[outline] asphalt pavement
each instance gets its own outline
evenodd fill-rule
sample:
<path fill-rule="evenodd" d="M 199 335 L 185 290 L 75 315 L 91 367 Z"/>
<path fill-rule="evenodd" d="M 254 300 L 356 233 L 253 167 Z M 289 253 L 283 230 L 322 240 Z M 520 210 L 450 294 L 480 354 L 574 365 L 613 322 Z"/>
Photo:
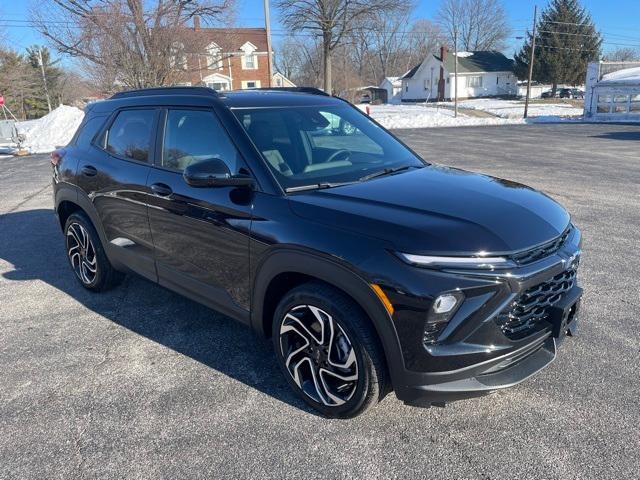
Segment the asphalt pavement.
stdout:
<path fill-rule="evenodd" d="M 555 362 L 537 376 L 516 387 L 487 397 L 450 404 L 445 408 L 422 409 L 407 407 L 390 394 L 374 411 L 350 421 L 329 420 L 316 415 L 292 394 L 278 370 L 269 343 L 230 319 L 139 278 L 129 277 L 119 288 L 100 296 L 84 291 L 75 280 L 64 255 L 63 238 L 52 211 L 50 169 L 46 156 L 0 159 L 0 478 L 450 478 L 636 479 L 640 470 L 640 291 L 638 287 L 640 228 L 640 127 L 619 125 L 552 124 L 540 125 L 407 130 L 395 132 L 430 161 L 499 176 L 537 187 L 566 206 L 585 236 L 580 278 L 585 291 L 579 336 L 565 341 Z"/>

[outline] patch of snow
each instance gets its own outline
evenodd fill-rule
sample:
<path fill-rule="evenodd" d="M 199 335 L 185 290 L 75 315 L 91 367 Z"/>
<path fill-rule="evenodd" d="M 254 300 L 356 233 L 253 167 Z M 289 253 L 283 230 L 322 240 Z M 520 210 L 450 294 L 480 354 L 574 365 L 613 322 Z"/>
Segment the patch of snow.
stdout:
<path fill-rule="evenodd" d="M 417 105 L 391 105 L 369 105 L 371 117 L 388 129 L 437 127 L 470 126 L 515 124 L 524 123 L 524 119 L 506 119 L 493 117 L 481 118 L 468 116 L 461 112 L 456 119 L 453 111 L 449 109 L 425 104 Z M 366 111 L 366 105 L 357 105 L 361 110 Z"/>
<path fill-rule="evenodd" d="M 504 118 L 514 119 L 523 117 L 524 107 L 524 102 L 519 100 L 488 99 L 475 99 L 460 101 L 458 103 L 460 109 L 467 109 L 480 110 Z M 578 117 L 583 115 L 583 109 L 575 107 L 568 103 L 529 103 L 529 117 L 547 117 L 551 116 L 560 117 Z M 448 106 L 453 106 L 453 102 L 445 102 L 444 104 Z"/>
<path fill-rule="evenodd" d="M 462 58 L 473 56 L 475 54 L 472 52 L 464 51 L 460 51 L 453 54 L 456 56 Z"/>
<path fill-rule="evenodd" d="M 67 145 L 75 133 L 84 116 L 84 112 L 76 107 L 62 105 L 40 119 L 21 122 L 16 123 L 19 134 L 25 135 L 25 140 L 22 144 L 23 148 L 27 149 L 31 153 L 47 153 L 56 149 L 56 147 Z"/>
<path fill-rule="evenodd" d="M 604 75 L 600 83 L 640 83 L 640 67 L 635 67 L 633 68 L 623 69 Z"/>
<path fill-rule="evenodd" d="M 388 129 L 443 127 L 500 125 L 538 123 L 550 123 L 582 120 L 581 117 L 566 118 L 567 110 L 564 105 L 548 104 L 540 104 L 539 107 L 558 107 L 556 108 L 543 108 L 536 110 L 537 104 L 530 104 L 529 111 L 532 116 L 524 120 L 523 115 L 523 104 L 519 102 L 513 102 L 514 104 L 506 107 L 515 110 L 509 115 L 504 114 L 497 117 L 474 117 L 464 113 L 464 109 L 459 109 L 458 118 L 454 117 L 453 104 L 407 104 L 393 105 L 389 104 L 381 105 L 357 105 L 361 110 L 366 111 L 366 107 L 369 107 L 371 117 Z M 501 100 L 484 99 L 471 101 L 476 108 L 482 110 L 489 109 L 504 108 L 507 101 Z M 501 102 L 495 104 L 489 102 Z"/>

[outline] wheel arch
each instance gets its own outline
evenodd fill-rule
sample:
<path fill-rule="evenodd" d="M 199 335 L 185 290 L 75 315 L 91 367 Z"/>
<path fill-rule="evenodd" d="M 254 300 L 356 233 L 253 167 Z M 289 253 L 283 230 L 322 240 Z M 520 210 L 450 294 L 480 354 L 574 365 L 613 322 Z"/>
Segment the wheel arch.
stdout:
<path fill-rule="evenodd" d="M 319 255 L 291 249 L 273 252 L 259 264 L 253 286 L 251 317 L 251 326 L 258 334 L 270 337 L 274 311 L 279 301 L 286 292 L 298 285 L 310 281 L 320 281 L 338 289 L 351 298 L 364 312 L 373 325 L 384 351 L 392 381 L 399 374 L 403 364 L 400 344 L 391 318 L 371 287 L 364 278 L 354 271 L 332 259 Z"/>

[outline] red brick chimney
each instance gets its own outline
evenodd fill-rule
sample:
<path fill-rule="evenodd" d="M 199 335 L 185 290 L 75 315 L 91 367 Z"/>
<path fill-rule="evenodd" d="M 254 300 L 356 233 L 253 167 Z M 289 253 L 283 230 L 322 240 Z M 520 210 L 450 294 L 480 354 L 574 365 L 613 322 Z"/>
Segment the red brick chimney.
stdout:
<path fill-rule="evenodd" d="M 193 17 L 193 26 L 194 30 L 200 30 L 200 19 L 198 15 L 197 15 Z"/>
<path fill-rule="evenodd" d="M 446 59 L 447 51 L 446 46 L 442 45 L 440 48 L 440 57 L 441 61 L 440 70 L 440 75 L 438 83 L 438 101 L 443 101 L 445 96 L 445 89 L 444 68 L 444 64 Z"/>

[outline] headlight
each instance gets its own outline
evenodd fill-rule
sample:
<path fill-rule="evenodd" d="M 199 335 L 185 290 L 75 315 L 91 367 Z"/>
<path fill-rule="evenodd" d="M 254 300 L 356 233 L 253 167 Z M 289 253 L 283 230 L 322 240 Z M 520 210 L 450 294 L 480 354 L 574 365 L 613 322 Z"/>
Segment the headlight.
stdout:
<path fill-rule="evenodd" d="M 398 254 L 406 263 L 429 268 L 453 268 L 492 269 L 507 268 L 515 266 L 514 262 L 506 257 L 494 256 L 484 256 L 482 251 L 475 256 L 460 257 L 450 256 L 430 256 L 402 253 L 398 252 Z"/>

